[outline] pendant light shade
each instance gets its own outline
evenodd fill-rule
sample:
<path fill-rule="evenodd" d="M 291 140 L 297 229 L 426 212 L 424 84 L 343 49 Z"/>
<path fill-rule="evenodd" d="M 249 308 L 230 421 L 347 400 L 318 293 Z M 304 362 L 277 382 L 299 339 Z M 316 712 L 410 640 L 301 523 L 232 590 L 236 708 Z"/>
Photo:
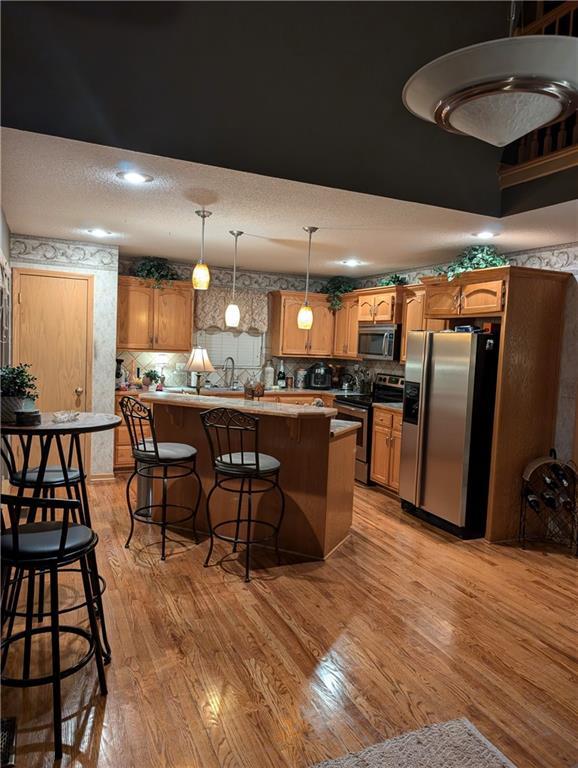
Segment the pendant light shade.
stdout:
<path fill-rule="evenodd" d="M 308 330 L 312 328 L 313 324 L 313 311 L 308 299 L 309 289 L 309 281 L 311 250 L 311 244 L 312 236 L 318 229 L 318 227 L 310 226 L 302 227 L 308 234 L 308 252 L 307 261 L 306 284 L 305 295 L 303 304 L 298 313 L 297 320 L 297 327 L 302 330 Z"/>
<path fill-rule="evenodd" d="M 211 212 L 203 209 L 194 212 L 200 217 L 202 222 L 201 243 L 201 256 L 194 269 L 192 275 L 192 282 L 194 290 L 206 290 L 209 288 L 210 280 L 210 273 L 208 267 L 204 261 L 205 220 L 211 215 Z"/>
<path fill-rule="evenodd" d="M 401 98 L 408 110 L 422 119 L 436 123 L 447 131 L 472 136 L 495 146 L 502 147 L 540 127 L 566 116 L 578 107 L 578 39 L 573 37 L 550 35 L 535 35 L 504 38 L 467 47 L 447 54 L 422 67 L 405 84 Z"/>
<path fill-rule="evenodd" d="M 233 276 L 232 301 L 227 307 L 225 313 L 225 323 L 227 327 L 236 328 L 239 326 L 240 320 L 240 310 L 238 306 L 235 302 L 236 280 L 237 253 L 238 249 L 238 238 L 244 233 L 241 231 L 229 231 L 235 240 L 234 247 Z"/>

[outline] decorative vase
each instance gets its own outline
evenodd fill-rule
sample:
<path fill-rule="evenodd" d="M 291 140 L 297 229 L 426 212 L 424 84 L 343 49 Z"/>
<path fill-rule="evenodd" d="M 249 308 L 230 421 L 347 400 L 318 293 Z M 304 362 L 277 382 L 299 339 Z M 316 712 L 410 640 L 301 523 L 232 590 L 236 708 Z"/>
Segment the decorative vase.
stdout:
<path fill-rule="evenodd" d="M 24 409 L 27 399 L 13 396 L 2 396 L 1 401 L 1 422 L 7 424 L 14 424 L 16 421 L 16 411 Z"/>

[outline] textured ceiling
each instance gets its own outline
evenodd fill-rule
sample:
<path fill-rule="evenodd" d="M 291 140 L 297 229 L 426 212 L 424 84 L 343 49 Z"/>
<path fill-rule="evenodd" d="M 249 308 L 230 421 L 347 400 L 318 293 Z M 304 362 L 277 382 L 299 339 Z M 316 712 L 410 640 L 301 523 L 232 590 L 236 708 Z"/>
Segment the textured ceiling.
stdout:
<path fill-rule="evenodd" d="M 400 93 L 407 78 L 427 61 L 457 48 L 506 35 L 508 2 L 299 2 L 2 2 L 2 126 L 337 188 L 493 215 L 501 213 L 496 171 L 501 151 L 474 139 L 449 134 L 411 115 L 403 106 Z"/>
<path fill-rule="evenodd" d="M 578 240 L 576 201 L 500 219 L 441 208 L 256 175 L 9 129 L 2 129 L 2 204 L 12 233 L 90 241 L 84 230 L 99 227 L 114 233 L 106 242 L 118 244 L 123 255 L 155 255 L 186 261 L 198 258 L 201 222 L 193 211 L 203 205 L 213 212 L 206 229 L 207 262 L 225 267 L 231 264 L 233 240 L 228 230 L 238 228 L 248 234 L 239 240 L 239 263 L 246 269 L 273 271 L 304 272 L 307 240 L 302 225 L 315 225 L 321 228 L 313 240 L 312 271 L 320 275 L 344 274 L 363 275 L 437 263 L 453 257 L 467 245 L 478 242 L 471 234 L 487 227 L 501 232 L 494 242 L 502 252 L 509 252 Z M 135 187 L 118 180 L 116 172 L 132 168 L 154 176 L 154 182 Z M 352 270 L 339 263 L 348 257 L 362 260 L 362 265 Z"/>

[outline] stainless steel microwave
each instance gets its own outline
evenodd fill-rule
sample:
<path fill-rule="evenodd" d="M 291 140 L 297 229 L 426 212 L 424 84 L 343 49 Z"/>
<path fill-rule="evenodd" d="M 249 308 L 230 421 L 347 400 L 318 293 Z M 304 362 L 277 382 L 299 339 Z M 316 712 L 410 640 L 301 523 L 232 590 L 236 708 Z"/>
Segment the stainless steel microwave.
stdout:
<path fill-rule="evenodd" d="M 399 326 L 392 324 L 386 325 L 377 325 L 360 327 L 358 333 L 358 355 L 364 359 L 387 360 L 394 360 L 399 359 L 399 347 L 400 337 Z"/>

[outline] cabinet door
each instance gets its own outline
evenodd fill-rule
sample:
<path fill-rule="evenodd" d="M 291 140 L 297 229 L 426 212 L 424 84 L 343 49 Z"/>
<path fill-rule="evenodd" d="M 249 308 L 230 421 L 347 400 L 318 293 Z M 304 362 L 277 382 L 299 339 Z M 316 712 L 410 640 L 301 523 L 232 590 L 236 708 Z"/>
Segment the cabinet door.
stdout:
<path fill-rule="evenodd" d="M 172 285 L 161 289 L 154 290 L 154 349 L 185 352 L 190 351 L 192 344 L 192 288 Z"/>
<path fill-rule="evenodd" d="M 147 286 L 140 281 L 133 278 L 126 278 L 120 277 L 118 287 L 117 334 L 117 345 L 118 349 L 137 350 L 147 350 L 153 348 L 153 318 L 154 310 L 153 289 Z"/>
<path fill-rule="evenodd" d="M 348 358 L 357 358 L 358 350 L 359 303 L 359 299 L 355 298 L 349 302 L 348 323 L 347 331 L 346 352 Z"/>
<path fill-rule="evenodd" d="M 503 308 L 503 281 L 499 280 L 463 285 L 461 293 L 461 309 L 460 314 L 466 316 L 495 314 L 501 312 Z"/>
<path fill-rule="evenodd" d="M 302 299 L 295 297 L 284 297 L 282 303 L 281 351 L 284 355 L 306 355 L 308 344 L 308 331 L 297 328 L 297 317 L 302 304 Z"/>
<path fill-rule="evenodd" d="M 401 362 L 406 360 L 407 343 L 408 333 L 412 331 L 424 330 L 424 307 L 425 289 L 417 289 L 415 290 L 407 290 L 404 294 L 403 305 L 402 332 L 400 358 Z"/>
<path fill-rule="evenodd" d="M 424 330 L 431 331 L 439 331 L 446 330 L 449 326 L 448 321 L 441 319 L 435 319 L 429 318 L 424 321 Z"/>
<path fill-rule="evenodd" d="M 359 314 L 358 316 L 359 322 L 373 322 L 374 304 L 374 294 L 365 296 L 361 294 L 359 297 Z"/>
<path fill-rule="evenodd" d="M 345 357 L 347 350 L 349 305 L 344 302 L 342 306 L 339 310 L 335 312 L 334 321 L 334 330 L 333 355 L 337 357 Z"/>
<path fill-rule="evenodd" d="M 401 436 L 402 434 L 400 429 L 393 429 L 391 433 L 389 444 L 389 462 L 388 485 L 392 490 L 399 491 L 399 483 L 401 452 Z"/>
<path fill-rule="evenodd" d="M 427 317 L 448 317 L 458 315 L 461 289 L 460 286 L 446 285 L 441 286 L 426 286 L 424 315 Z"/>
<path fill-rule="evenodd" d="M 392 322 L 394 313 L 395 295 L 392 291 L 388 293 L 374 295 L 374 320 L 376 323 L 381 322 Z"/>
<path fill-rule="evenodd" d="M 307 354 L 317 356 L 331 356 L 333 350 L 334 328 L 334 314 L 325 299 L 321 301 L 312 301 L 311 304 L 313 312 L 313 325 L 309 332 Z"/>
<path fill-rule="evenodd" d="M 391 429 L 377 425 L 373 426 L 373 436 L 371 456 L 371 472 L 370 476 L 373 481 L 382 485 L 388 485 L 389 476 L 390 454 L 390 447 Z"/>

